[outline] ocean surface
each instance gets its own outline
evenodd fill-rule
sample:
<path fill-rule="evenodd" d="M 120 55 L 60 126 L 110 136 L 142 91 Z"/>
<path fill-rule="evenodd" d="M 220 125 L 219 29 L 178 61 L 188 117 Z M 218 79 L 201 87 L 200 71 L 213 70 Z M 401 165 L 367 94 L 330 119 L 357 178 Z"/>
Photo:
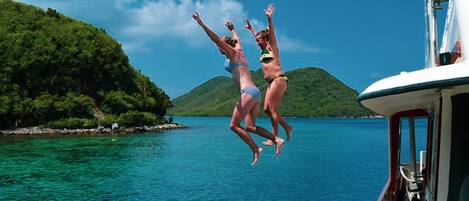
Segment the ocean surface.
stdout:
<path fill-rule="evenodd" d="M 130 135 L 96 136 L 20 137 L 0 137 L 0 200 L 270 200 L 315 200 L 320 201 L 341 200 L 356 201 L 376 200 L 388 177 L 387 119 L 324 119 L 288 118 L 287 120 L 294 128 L 291 142 L 287 142 L 279 159 L 274 157 L 274 147 L 265 147 L 257 166 L 251 166 L 252 152 L 228 127 L 229 117 L 174 117 L 174 121 L 188 126 L 191 128 L 157 133 L 146 133 Z M 270 130 L 270 120 L 265 118 L 259 118 L 257 124 Z M 263 139 L 253 134 L 254 139 L 260 146 Z M 417 131 L 426 127 L 422 122 L 417 122 Z M 285 137 L 284 132 L 281 128 L 280 136 Z M 418 150 L 422 148 L 424 143 L 419 143 Z"/>

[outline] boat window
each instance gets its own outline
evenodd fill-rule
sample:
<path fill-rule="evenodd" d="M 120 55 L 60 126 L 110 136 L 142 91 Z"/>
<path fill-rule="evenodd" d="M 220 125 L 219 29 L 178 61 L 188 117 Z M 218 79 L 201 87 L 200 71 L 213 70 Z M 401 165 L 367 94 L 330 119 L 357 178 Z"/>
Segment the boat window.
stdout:
<path fill-rule="evenodd" d="M 401 180 L 401 186 L 405 186 L 403 193 L 399 193 L 408 200 L 412 200 L 416 199 L 420 200 L 425 197 L 424 192 L 424 179 L 426 175 L 426 155 L 428 128 L 428 117 L 404 117 L 400 119 L 400 165 L 399 169 Z"/>
<path fill-rule="evenodd" d="M 415 146 L 415 157 L 417 164 L 417 171 L 419 171 L 420 151 L 426 151 L 427 133 L 428 122 L 428 118 L 424 117 L 414 118 Z M 401 164 L 409 164 L 411 161 L 411 144 L 410 139 L 411 135 L 409 125 L 409 118 L 401 118 L 401 149 L 400 160 Z M 425 155 L 424 158 L 425 160 Z"/>
<path fill-rule="evenodd" d="M 469 190 L 467 178 L 469 177 L 469 159 L 468 161 L 469 152 L 469 93 L 465 93 L 463 94 L 459 94 L 452 97 L 452 120 L 451 143 L 451 148 L 449 188 L 448 199 L 450 201 L 458 201 L 468 196 L 468 190 Z"/>

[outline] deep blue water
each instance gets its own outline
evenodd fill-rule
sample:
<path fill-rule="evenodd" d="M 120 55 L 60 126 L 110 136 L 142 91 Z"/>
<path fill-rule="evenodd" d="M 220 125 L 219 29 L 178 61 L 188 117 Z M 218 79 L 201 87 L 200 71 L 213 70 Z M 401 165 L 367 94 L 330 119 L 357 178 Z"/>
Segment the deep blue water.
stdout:
<path fill-rule="evenodd" d="M 388 170 L 387 119 L 311 119 L 291 118 L 286 120 L 294 126 L 292 141 L 286 144 L 282 153 L 277 160 L 274 156 L 274 148 L 266 147 L 257 165 L 251 167 L 252 152 L 228 127 L 229 118 L 209 117 L 174 117 L 175 121 L 190 126 L 190 128 L 159 133 L 148 133 L 131 135 L 95 136 L 27 137 L 0 137 L 0 200 L 316 200 L 320 201 L 339 200 L 376 200 L 387 179 Z M 259 118 L 258 124 L 270 129 L 269 119 Z M 253 136 L 259 145 L 263 138 Z"/>

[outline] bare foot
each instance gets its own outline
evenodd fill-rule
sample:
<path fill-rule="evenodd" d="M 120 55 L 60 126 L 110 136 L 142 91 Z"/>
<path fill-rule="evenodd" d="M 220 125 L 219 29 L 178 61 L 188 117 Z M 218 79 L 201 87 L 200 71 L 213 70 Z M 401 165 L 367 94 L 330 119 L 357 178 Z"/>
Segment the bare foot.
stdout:
<path fill-rule="evenodd" d="M 280 154 L 281 153 L 284 142 L 284 140 L 278 137 L 277 136 L 275 140 L 276 146 L 275 156 L 278 157 Z"/>
<path fill-rule="evenodd" d="M 274 144 L 272 140 L 268 140 L 261 143 L 268 146 L 272 146 Z"/>
<path fill-rule="evenodd" d="M 289 126 L 285 128 L 286 133 L 287 137 L 287 141 L 290 141 L 291 137 L 291 132 L 292 134 L 293 127 Z"/>
<path fill-rule="evenodd" d="M 257 162 L 258 160 L 260 155 L 261 155 L 262 150 L 263 149 L 259 147 L 257 151 L 255 152 L 253 152 L 253 160 L 251 164 L 253 167 Z"/>

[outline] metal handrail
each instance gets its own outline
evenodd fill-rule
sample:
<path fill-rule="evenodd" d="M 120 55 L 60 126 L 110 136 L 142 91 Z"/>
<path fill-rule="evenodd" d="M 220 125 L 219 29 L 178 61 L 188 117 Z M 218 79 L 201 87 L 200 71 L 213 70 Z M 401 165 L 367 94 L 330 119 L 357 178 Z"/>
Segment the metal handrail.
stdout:
<path fill-rule="evenodd" d="M 415 182 L 417 181 L 416 177 L 412 179 L 413 178 L 408 178 L 404 172 L 405 167 L 404 166 L 400 166 L 400 171 L 401 175 L 406 181 L 411 182 Z"/>

